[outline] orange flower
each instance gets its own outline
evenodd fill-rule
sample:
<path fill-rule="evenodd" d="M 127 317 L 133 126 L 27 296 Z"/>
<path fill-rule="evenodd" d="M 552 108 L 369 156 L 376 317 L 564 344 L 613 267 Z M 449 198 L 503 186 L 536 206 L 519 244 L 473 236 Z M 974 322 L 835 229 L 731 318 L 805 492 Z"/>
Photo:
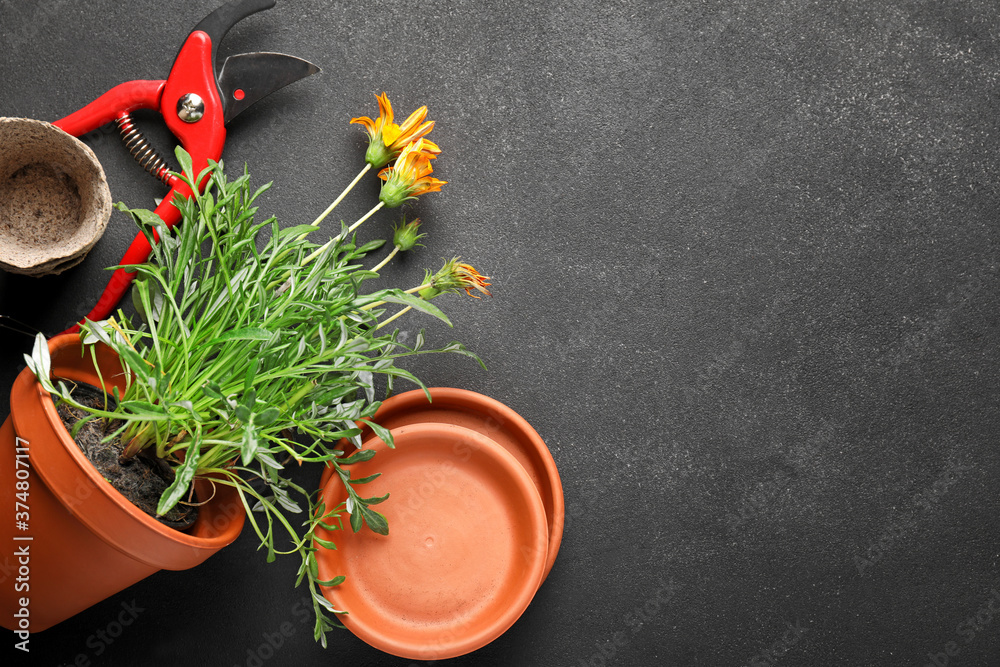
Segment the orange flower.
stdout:
<path fill-rule="evenodd" d="M 379 177 L 384 181 L 379 196 L 380 201 L 388 208 L 394 208 L 409 200 L 426 193 L 439 191 L 446 182 L 430 176 L 433 170 L 430 161 L 436 157 L 436 153 L 427 149 L 428 141 L 422 138 L 415 142 L 408 144 L 402 149 L 393 165 L 379 172 Z"/>
<path fill-rule="evenodd" d="M 488 276 L 481 275 L 471 264 L 461 263 L 459 256 L 445 262 L 444 266 L 436 273 L 432 275 L 427 270 L 423 283 L 429 286 L 419 291 L 424 299 L 431 299 L 443 293 L 456 293 L 460 290 L 465 290 L 468 295 L 477 298 L 481 298 L 472 291 L 476 290 L 491 297 L 491 292 L 486 288 L 491 285 Z"/>
<path fill-rule="evenodd" d="M 468 264 L 464 263 L 458 263 L 454 273 L 462 283 L 467 294 L 475 298 L 481 298 L 473 293 L 473 289 L 477 290 L 491 297 L 491 292 L 485 288 L 492 284 L 487 281 L 490 277 L 481 275 L 475 268 Z"/>
<path fill-rule="evenodd" d="M 369 136 L 369 144 L 365 159 L 372 167 L 379 168 L 384 167 L 397 157 L 406 146 L 421 139 L 433 129 L 434 121 L 424 122 L 428 111 L 427 106 L 422 106 L 411 114 L 401 125 L 395 123 L 391 104 L 386 94 L 376 95 L 378 101 L 380 116 L 374 120 L 368 117 L 354 118 L 349 122 L 363 125 Z M 440 147 L 426 139 L 424 151 L 436 155 L 440 153 Z"/>

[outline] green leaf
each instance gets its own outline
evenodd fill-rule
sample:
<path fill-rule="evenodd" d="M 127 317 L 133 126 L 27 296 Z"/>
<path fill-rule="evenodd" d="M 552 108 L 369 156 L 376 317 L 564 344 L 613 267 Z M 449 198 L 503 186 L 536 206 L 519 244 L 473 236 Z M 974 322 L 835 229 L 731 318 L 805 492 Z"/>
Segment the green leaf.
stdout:
<path fill-rule="evenodd" d="M 255 378 L 261 362 L 260 356 L 254 358 L 253 362 L 248 365 L 244 381 L 244 395 L 243 404 L 252 410 L 255 408 L 257 392 L 252 388 L 253 382 Z"/>
<path fill-rule="evenodd" d="M 378 438 L 379 438 L 391 448 L 395 448 L 394 441 L 391 431 L 374 422 L 364 419 L 360 420 L 369 426 Z"/>
<path fill-rule="evenodd" d="M 159 227 L 165 228 L 165 224 L 160 216 L 154 212 L 146 209 L 139 209 L 121 208 L 131 215 L 141 227 L 152 229 Z"/>
<path fill-rule="evenodd" d="M 175 477 L 173 482 L 162 494 L 157 507 L 157 515 L 163 515 L 176 505 L 181 498 L 188 490 L 196 472 L 200 456 L 200 450 L 196 447 L 192 447 L 187 450 L 185 459 L 181 466 L 175 469 Z"/>
<path fill-rule="evenodd" d="M 267 341 L 271 339 L 272 333 L 265 329 L 257 327 L 246 327 L 236 330 L 227 332 L 211 340 L 207 345 L 213 345 L 234 340 L 246 340 Z"/>
<path fill-rule="evenodd" d="M 339 348 L 339 351 L 344 354 L 348 354 L 367 351 L 371 347 L 371 342 L 369 339 L 361 337 L 357 337 L 348 341 L 343 347 Z"/>
<path fill-rule="evenodd" d="M 190 154 L 181 146 L 177 146 L 175 149 L 175 155 L 179 164 L 181 165 L 181 173 L 186 176 L 192 181 L 194 177 L 193 168 L 193 163 Z"/>
<path fill-rule="evenodd" d="M 363 524 L 363 520 L 362 515 L 360 510 L 360 506 L 356 506 L 355 511 L 351 513 L 350 518 L 350 524 L 353 531 L 355 533 L 359 532 Z"/>
<path fill-rule="evenodd" d="M 334 542 L 322 539 L 314 536 L 315 542 L 321 546 L 327 549 L 335 550 L 338 548 Z M 321 583 L 320 581 L 316 583 Z"/>
<path fill-rule="evenodd" d="M 282 470 L 285 468 L 276 459 L 264 450 L 258 450 L 256 454 L 256 459 L 274 470 Z"/>
<path fill-rule="evenodd" d="M 414 309 L 433 316 L 444 322 L 449 326 L 453 326 L 450 320 L 439 308 L 428 301 L 417 296 L 398 290 L 387 290 L 380 295 L 382 300 L 391 303 L 396 303 L 402 305 L 410 306 Z"/>
<path fill-rule="evenodd" d="M 275 497 L 278 503 L 287 510 L 293 513 L 301 513 L 302 511 L 301 507 L 294 501 L 290 497 L 286 492 L 275 489 Z"/>
<path fill-rule="evenodd" d="M 374 505 L 379 504 L 383 502 L 389 498 L 390 494 L 386 492 L 386 494 L 382 496 L 363 499 L 361 500 L 367 505 Z"/>
<path fill-rule="evenodd" d="M 46 338 L 41 332 L 36 335 L 31 357 L 25 357 L 26 361 L 39 380 L 43 381 L 43 385 L 50 382 L 51 370 L 51 361 Z"/>
<path fill-rule="evenodd" d="M 373 532 L 382 535 L 388 535 L 389 531 L 388 523 L 386 517 L 379 512 L 368 508 L 367 506 L 359 504 L 360 511 L 364 518 L 365 522 Z"/>
<path fill-rule="evenodd" d="M 105 330 L 102 323 L 92 321 L 88 319 L 85 320 L 83 327 L 87 332 L 88 336 L 92 336 L 101 342 L 109 346 L 113 345 Z"/>
<path fill-rule="evenodd" d="M 255 426 L 263 428 L 270 426 L 276 421 L 280 415 L 280 410 L 275 407 L 270 407 L 260 413 L 253 416 L 253 422 Z"/>
<path fill-rule="evenodd" d="M 326 390 L 314 394 L 314 400 L 320 404 L 331 404 L 335 402 L 339 399 L 349 395 L 356 391 L 356 387 L 352 384 L 335 384 Z"/>
<path fill-rule="evenodd" d="M 342 584 L 347 578 L 343 575 L 339 575 L 332 579 L 323 581 L 321 580 L 317 580 L 314 582 L 318 585 L 330 587 L 336 586 Z"/>
<path fill-rule="evenodd" d="M 119 355 L 123 359 L 130 370 L 143 381 L 148 383 L 151 378 L 151 370 L 139 354 L 126 345 L 111 345 Z"/>
<path fill-rule="evenodd" d="M 370 241 L 358 248 L 356 252 L 359 256 L 362 256 L 379 249 L 385 244 L 385 239 L 376 239 L 371 241 Z"/>
<path fill-rule="evenodd" d="M 320 606 L 329 611 L 333 613 L 341 614 L 346 612 L 339 611 L 334 608 L 331 603 L 319 594 L 314 591 L 313 596 L 316 601 Z"/>
<path fill-rule="evenodd" d="M 370 482 L 376 479 L 382 475 L 382 473 L 375 473 L 371 475 L 363 478 L 355 479 L 350 479 L 349 481 L 352 485 L 356 485 L 365 484 Z"/>
<path fill-rule="evenodd" d="M 359 450 L 354 454 L 342 459 L 338 459 L 337 463 L 341 465 L 348 465 L 369 460 L 376 455 L 375 450 L 369 449 Z"/>
<path fill-rule="evenodd" d="M 208 381 L 202 386 L 203 393 L 211 398 L 218 400 L 225 400 L 225 398 L 220 387 L 216 381 Z"/>
<path fill-rule="evenodd" d="M 244 428 L 241 447 L 241 458 L 244 466 L 249 465 L 254 459 L 260 444 L 260 439 L 255 427 L 251 424 L 247 423 Z"/>
<path fill-rule="evenodd" d="M 365 370 L 367 371 L 358 371 L 358 384 L 364 389 L 366 398 L 369 403 L 374 402 L 375 396 L 373 378 L 373 372 Z"/>
<path fill-rule="evenodd" d="M 191 416 L 197 419 L 199 415 L 195 412 L 192 401 L 185 400 L 183 401 L 176 401 L 169 404 L 172 407 L 178 407 L 189 412 Z"/>
<path fill-rule="evenodd" d="M 138 400 L 123 401 L 118 405 L 122 410 L 142 419 L 157 421 L 161 421 L 170 418 L 166 410 L 160 405 Z"/>
<path fill-rule="evenodd" d="M 315 232 L 318 228 L 317 226 L 310 224 L 302 224 L 281 229 L 278 234 L 279 239 L 290 236 L 299 236 Z"/>
<path fill-rule="evenodd" d="M 164 300 L 160 284 L 154 280 L 136 280 L 131 291 L 133 305 L 142 320 L 149 324 L 152 318 L 154 323 L 159 321 L 163 308 Z M 147 312 L 146 303 L 148 303 L 151 312 Z"/>
<path fill-rule="evenodd" d="M 446 353 L 444 352 L 457 354 L 472 358 L 486 371 L 486 365 L 479 356 L 469 350 L 460 342 L 453 342 L 443 348 L 437 350 L 437 352 Z"/>

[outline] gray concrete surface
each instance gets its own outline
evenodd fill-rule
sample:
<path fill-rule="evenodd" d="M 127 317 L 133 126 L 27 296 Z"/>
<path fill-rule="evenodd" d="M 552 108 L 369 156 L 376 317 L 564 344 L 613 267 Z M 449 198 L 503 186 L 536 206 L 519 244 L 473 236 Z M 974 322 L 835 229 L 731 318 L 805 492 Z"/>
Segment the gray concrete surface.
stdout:
<path fill-rule="evenodd" d="M 986 0 L 929 1 L 679 0 L 668 2 L 283 2 L 240 25 L 224 42 L 224 54 L 259 49 L 291 53 L 317 63 L 324 71 L 259 103 L 230 126 L 225 160 L 275 184 L 262 207 L 291 225 L 310 221 L 360 166 L 364 136 L 346 121 L 375 112 L 373 94 L 385 90 L 401 112 L 428 103 L 442 148 L 436 174 L 450 183 L 414 206 L 430 233 L 426 247 L 392 268 L 391 279 L 408 286 L 441 257 L 462 255 L 495 280 L 494 298 L 448 302 L 454 332 L 426 324 L 434 340 L 461 339 L 484 358 L 488 373 L 463 359 L 424 359 L 412 367 L 428 384 L 479 390 L 511 406 L 536 427 L 551 449 L 564 483 L 568 526 L 557 565 L 520 621 L 492 645 L 448 665 L 1000 665 L 997 403 L 998 94 L 1000 11 Z M 266 664 L 406 665 L 342 632 L 322 651 L 292 611 L 303 594 L 291 587 L 294 562 L 266 565 L 250 534 L 193 572 L 159 574 L 32 640 L 36 664 L 155 665 L 250 665 L 266 637 L 290 621 L 293 630 Z M 185 34 L 215 2 L 51 2 L 0 1 L 0 114 L 56 120 L 124 80 L 164 77 Z M 134 232 L 120 214 L 85 263 L 60 277 L 37 280 L 0 273 L 0 310 L 53 334 L 87 312 Z M 163 193 L 107 131 L 87 137 L 104 164 L 115 199 L 142 206 Z M 4 402 L 28 339 L 0 331 L 0 397 Z M 132 601 L 144 610 L 112 643 L 93 639 Z M 349 221 L 367 209 L 375 187 L 340 212 Z M 169 146 L 169 138 L 153 116 L 144 119 L 156 143 Z M 371 237 L 388 233 L 388 215 L 364 230 Z"/>

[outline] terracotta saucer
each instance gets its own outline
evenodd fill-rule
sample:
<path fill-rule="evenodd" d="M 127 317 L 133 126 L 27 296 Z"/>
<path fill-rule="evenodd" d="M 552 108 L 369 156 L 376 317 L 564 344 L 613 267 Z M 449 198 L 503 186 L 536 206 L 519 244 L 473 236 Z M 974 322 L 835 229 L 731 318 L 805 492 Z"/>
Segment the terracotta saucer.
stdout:
<path fill-rule="evenodd" d="M 545 513 L 540 497 L 524 469 L 509 452 L 478 432 L 451 424 L 425 423 L 394 428 L 395 451 L 376 438 L 365 446 L 378 452 L 372 459 L 349 466 L 353 479 L 384 472 L 382 476 L 357 488 L 365 498 L 391 494 L 386 501 L 373 507 L 387 516 L 389 535 L 378 535 L 366 527 L 354 534 L 345 512 L 340 516 L 345 530 L 317 531 L 317 537 L 337 543 L 337 550 L 321 548 L 317 554 L 321 581 L 344 575 L 347 579 L 339 585 L 322 591 L 335 608 L 350 612 L 338 618 L 360 639 L 385 652 L 408 659 L 437 660 L 460 656 L 484 646 L 507 630 L 523 613 L 541 583 L 548 545 Z M 347 499 L 340 478 L 333 478 L 322 490 L 326 507 L 335 507 Z"/>
<path fill-rule="evenodd" d="M 433 401 L 429 403 L 423 390 L 413 390 L 393 396 L 384 401 L 372 421 L 390 430 L 409 424 L 432 422 L 451 424 L 465 427 L 485 435 L 511 453 L 523 467 L 536 486 L 546 512 L 549 537 L 549 546 L 543 581 L 553 566 L 561 544 L 565 514 L 563 491 L 560 477 L 551 453 L 535 430 L 524 418 L 502 403 L 484 395 L 463 389 L 434 387 L 429 389 Z M 363 443 L 375 436 L 366 426 L 361 436 Z M 328 468 L 323 471 L 320 488 L 324 487 L 332 469 Z"/>

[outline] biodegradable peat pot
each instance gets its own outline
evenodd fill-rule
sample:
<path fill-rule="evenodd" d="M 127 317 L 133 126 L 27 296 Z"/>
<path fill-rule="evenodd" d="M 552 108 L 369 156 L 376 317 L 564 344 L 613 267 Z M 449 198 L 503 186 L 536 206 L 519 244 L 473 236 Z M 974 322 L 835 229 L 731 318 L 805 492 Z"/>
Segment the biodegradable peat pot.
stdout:
<path fill-rule="evenodd" d="M 49 395 L 28 368 L 17 377 L 11 391 L 11 413 L 0 431 L 0 562 L 9 574 L 0 590 L 0 625 L 19 632 L 43 631 L 159 570 L 181 570 L 196 566 L 238 537 L 245 519 L 242 503 L 232 487 L 201 480 L 196 485 L 198 496 L 212 499 L 200 508 L 198 521 L 185 533 L 169 528 L 137 508 L 107 482 L 85 457 L 64 426 Z M 79 335 L 61 335 L 49 341 L 53 376 L 101 386 L 90 355 L 82 356 Z M 105 387 L 124 387 L 124 372 L 114 352 L 100 344 L 95 348 Z"/>
<path fill-rule="evenodd" d="M 37 120 L 18 118 L 0 118 L 0 269 L 35 276 L 59 273 L 79 263 L 103 234 L 110 216 L 112 202 L 104 172 L 93 151 L 79 140 L 52 124 Z"/>

